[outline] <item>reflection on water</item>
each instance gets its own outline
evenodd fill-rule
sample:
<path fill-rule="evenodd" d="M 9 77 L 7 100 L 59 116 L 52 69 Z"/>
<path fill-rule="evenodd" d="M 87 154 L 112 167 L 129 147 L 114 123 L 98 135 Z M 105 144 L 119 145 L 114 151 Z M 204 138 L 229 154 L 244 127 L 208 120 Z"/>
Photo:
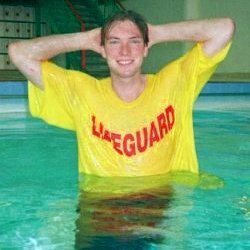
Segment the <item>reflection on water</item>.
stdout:
<path fill-rule="evenodd" d="M 163 219 L 167 217 L 166 211 L 170 205 L 174 195 L 172 188 L 167 184 L 160 186 L 151 182 L 149 188 L 145 185 L 144 190 L 142 187 L 143 182 L 138 182 L 137 178 L 98 178 L 101 183 L 95 180 L 92 182 L 89 178 L 87 191 L 83 187 L 80 192 L 78 212 L 80 216 L 76 222 L 77 231 L 76 232 L 76 249 L 83 249 L 90 248 L 100 249 L 108 244 L 110 248 L 115 247 L 133 249 L 133 245 L 142 246 L 151 242 L 154 243 L 161 241 L 163 236 L 159 232 L 157 228 Z M 93 191 L 95 187 L 101 184 L 102 190 Z M 126 193 L 120 188 L 126 187 Z M 119 185 L 115 186 L 116 181 L 119 181 Z M 90 187 L 91 184 L 95 185 Z"/>
<path fill-rule="evenodd" d="M 167 232 L 163 227 L 164 221 L 168 220 L 168 212 L 175 197 L 175 192 L 169 180 L 166 176 L 136 177 L 104 177 L 106 178 L 85 176 L 80 183 L 81 188 L 80 190 L 78 210 L 79 216 L 76 222 L 76 232 L 75 249 L 146 249 L 151 244 L 163 244 L 164 239 Z"/>
<path fill-rule="evenodd" d="M 193 208 L 192 196 L 194 188 L 198 187 L 204 189 L 215 189 L 223 186 L 221 180 L 215 176 L 204 173 L 197 175 L 185 172 L 165 175 L 142 177 L 112 177 L 80 176 L 80 187 L 78 207 L 78 218 L 76 222 L 75 249 L 152 249 L 152 245 L 157 246 L 166 246 L 171 239 L 179 240 L 178 247 L 182 247 L 185 229 L 188 220 L 187 218 L 188 212 Z"/>

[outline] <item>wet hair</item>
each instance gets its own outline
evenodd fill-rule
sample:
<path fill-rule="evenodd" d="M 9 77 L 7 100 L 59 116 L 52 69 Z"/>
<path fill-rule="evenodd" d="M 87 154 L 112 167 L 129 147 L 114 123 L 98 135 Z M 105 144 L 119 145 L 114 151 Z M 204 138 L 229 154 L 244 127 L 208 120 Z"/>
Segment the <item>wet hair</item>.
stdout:
<path fill-rule="evenodd" d="M 109 31 L 113 24 L 114 23 L 118 21 L 124 21 L 128 20 L 134 23 L 138 28 L 142 36 L 144 43 L 144 45 L 148 45 L 149 40 L 148 33 L 148 26 L 146 20 L 139 14 L 138 13 L 131 10 L 122 10 L 118 12 L 108 18 L 103 25 L 101 29 L 101 45 L 103 46 L 105 43 L 105 39 Z"/>

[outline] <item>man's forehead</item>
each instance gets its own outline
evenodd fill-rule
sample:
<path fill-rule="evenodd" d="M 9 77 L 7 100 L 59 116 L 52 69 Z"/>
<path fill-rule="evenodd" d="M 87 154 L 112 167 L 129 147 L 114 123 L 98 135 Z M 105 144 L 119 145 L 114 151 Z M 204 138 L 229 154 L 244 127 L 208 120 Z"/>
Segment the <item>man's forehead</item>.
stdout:
<path fill-rule="evenodd" d="M 115 36 L 119 33 L 125 32 L 133 34 L 138 37 L 142 37 L 141 33 L 139 29 L 136 24 L 129 20 L 126 20 L 122 21 L 115 21 L 110 27 L 106 35 L 107 38 L 111 36 Z"/>

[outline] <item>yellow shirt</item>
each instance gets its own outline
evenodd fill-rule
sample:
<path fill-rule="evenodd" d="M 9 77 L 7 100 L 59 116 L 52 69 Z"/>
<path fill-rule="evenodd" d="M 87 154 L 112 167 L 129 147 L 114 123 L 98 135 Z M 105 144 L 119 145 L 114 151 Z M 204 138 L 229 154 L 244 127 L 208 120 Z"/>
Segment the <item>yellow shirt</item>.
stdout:
<path fill-rule="evenodd" d="M 206 82 L 214 71 L 218 63 L 224 59 L 230 46 L 230 44 L 216 55 L 210 58 L 203 53 L 201 45 L 197 44 L 194 48 L 182 57 L 165 66 L 161 71 L 153 75 L 147 75 L 147 82 L 144 92 L 135 100 L 129 103 L 122 101 L 113 91 L 110 77 L 99 80 L 84 73 L 76 71 L 63 69 L 49 62 L 43 62 L 42 67 L 42 78 L 45 85 L 45 91 L 42 91 L 33 85 L 29 83 L 29 102 L 32 115 L 40 118 L 52 125 L 76 131 L 78 144 L 79 164 L 79 172 L 102 176 L 141 176 L 162 174 L 171 171 L 190 171 L 194 173 L 199 172 L 194 140 L 192 110 L 194 102 Z"/>

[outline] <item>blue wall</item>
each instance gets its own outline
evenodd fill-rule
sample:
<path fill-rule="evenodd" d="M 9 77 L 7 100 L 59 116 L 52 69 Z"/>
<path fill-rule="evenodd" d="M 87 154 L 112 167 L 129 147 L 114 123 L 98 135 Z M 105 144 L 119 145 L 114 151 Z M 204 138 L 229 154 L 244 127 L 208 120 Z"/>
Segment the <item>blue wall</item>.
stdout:
<path fill-rule="evenodd" d="M 203 90 L 201 94 L 250 94 L 250 83 L 231 82 L 223 83 L 216 83 L 212 82 L 214 83 L 207 83 Z"/>
<path fill-rule="evenodd" d="M 216 83 L 212 82 L 214 83 L 208 83 L 204 88 L 202 92 L 202 94 L 250 94 L 250 83 L 238 83 L 234 82 L 230 83 Z M 25 82 L 0 82 L 0 96 L 4 96 L 8 97 L 9 96 L 27 96 L 27 82 L 23 81 Z"/>
<path fill-rule="evenodd" d="M 22 96 L 27 95 L 28 90 L 27 89 L 27 82 L 0 82 L 0 96 Z"/>

